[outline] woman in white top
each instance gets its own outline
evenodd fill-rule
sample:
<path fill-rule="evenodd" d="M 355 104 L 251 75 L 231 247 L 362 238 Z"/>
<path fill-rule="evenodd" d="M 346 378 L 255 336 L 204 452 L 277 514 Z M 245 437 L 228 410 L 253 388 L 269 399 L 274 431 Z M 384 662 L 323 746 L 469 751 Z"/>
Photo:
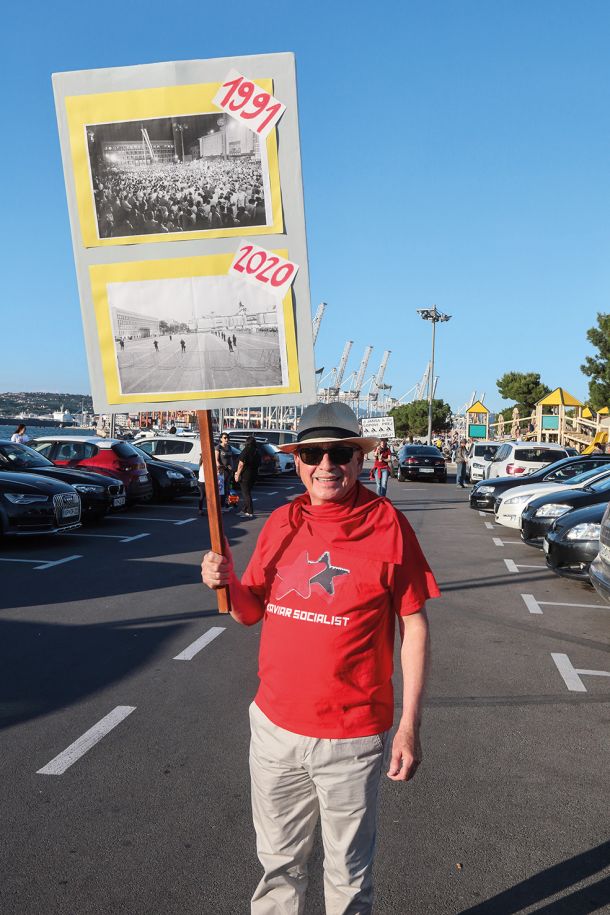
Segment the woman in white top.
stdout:
<path fill-rule="evenodd" d="M 25 444 L 30 441 L 30 437 L 26 433 L 26 426 L 23 424 L 19 424 L 15 432 L 11 438 L 11 442 L 22 444 Z"/>

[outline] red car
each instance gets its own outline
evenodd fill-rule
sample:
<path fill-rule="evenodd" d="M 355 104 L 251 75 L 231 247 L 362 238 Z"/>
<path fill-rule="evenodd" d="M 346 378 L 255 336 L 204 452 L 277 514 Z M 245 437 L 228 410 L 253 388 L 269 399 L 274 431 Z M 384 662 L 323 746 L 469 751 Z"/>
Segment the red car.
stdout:
<path fill-rule="evenodd" d="M 57 465 L 91 471 L 120 479 L 125 487 L 127 502 L 148 501 L 152 498 L 153 490 L 152 483 L 142 456 L 129 443 L 118 440 L 93 436 L 89 437 L 64 435 L 59 435 L 55 437 L 43 437 L 32 440 L 29 445 Z"/>

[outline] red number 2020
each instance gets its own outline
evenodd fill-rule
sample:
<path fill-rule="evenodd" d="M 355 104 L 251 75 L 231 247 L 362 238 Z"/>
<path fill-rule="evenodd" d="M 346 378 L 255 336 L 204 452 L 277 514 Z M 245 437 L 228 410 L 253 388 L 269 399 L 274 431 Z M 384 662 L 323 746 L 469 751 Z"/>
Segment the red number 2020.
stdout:
<path fill-rule="evenodd" d="M 295 265 L 288 262 L 280 263 L 280 258 L 272 254 L 268 254 L 260 249 L 255 250 L 253 245 L 245 245 L 240 249 L 241 255 L 234 264 L 234 270 L 241 273 L 246 273 L 253 276 L 262 283 L 267 283 L 276 288 L 287 282 L 292 276 L 295 270 Z"/>

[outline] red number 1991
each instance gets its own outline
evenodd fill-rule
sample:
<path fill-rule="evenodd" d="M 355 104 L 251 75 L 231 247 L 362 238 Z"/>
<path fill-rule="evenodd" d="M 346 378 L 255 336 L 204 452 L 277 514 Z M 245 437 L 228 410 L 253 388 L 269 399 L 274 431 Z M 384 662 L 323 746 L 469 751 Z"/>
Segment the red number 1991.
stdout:
<path fill-rule="evenodd" d="M 245 120 L 254 131 L 261 136 L 265 136 L 284 111 L 286 107 L 266 91 L 238 73 L 234 78 L 230 79 L 223 83 L 214 101 L 221 108 L 240 120 Z"/>

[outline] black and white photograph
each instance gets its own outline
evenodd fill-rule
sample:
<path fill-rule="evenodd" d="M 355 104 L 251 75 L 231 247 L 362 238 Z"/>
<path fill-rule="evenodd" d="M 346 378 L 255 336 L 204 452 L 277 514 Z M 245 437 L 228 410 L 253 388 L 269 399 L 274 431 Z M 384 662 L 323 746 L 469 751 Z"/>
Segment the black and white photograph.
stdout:
<path fill-rule="evenodd" d="M 265 389 L 285 386 L 288 382 L 287 358 L 282 302 L 272 296 L 263 288 L 259 289 L 235 277 L 223 275 L 108 283 L 107 292 L 121 394 L 145 394 L 247 390 L 264 393 Z"/>
<path fill-rule="evenodd" d="M 266 227 L 273 224 L 270 180 L 266 146 L 251 129 L 218 112 L 202 114 L 86 125 L 87 148 L 98 239 L 201 233 L 209 232 L 234 234 L 250 226 Z"/>

